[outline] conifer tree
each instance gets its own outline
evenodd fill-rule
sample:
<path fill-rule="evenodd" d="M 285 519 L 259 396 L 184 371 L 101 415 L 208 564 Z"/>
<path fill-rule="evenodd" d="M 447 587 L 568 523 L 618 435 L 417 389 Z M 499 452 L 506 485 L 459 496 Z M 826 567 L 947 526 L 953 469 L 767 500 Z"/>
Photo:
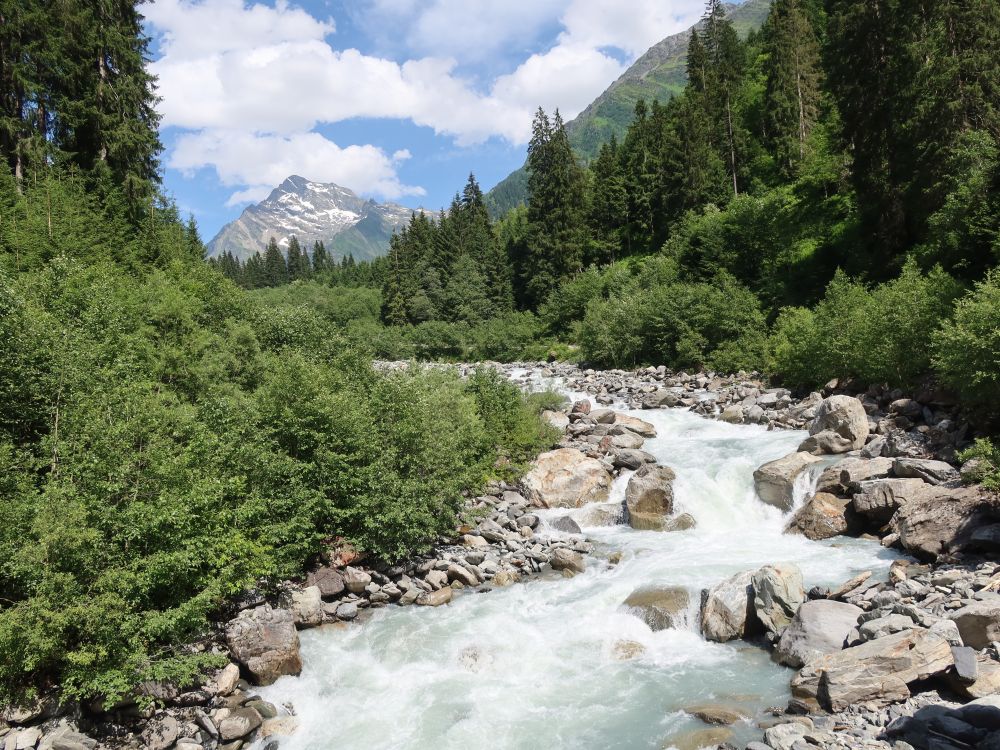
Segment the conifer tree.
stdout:
<path fill-rule="evenodd" d="M 562 278 L 581 268 L 583 258 L 585 215 L 585 176 L 571 148 L 564 124 L 558 109 L 551 121 L 543 110 L 539 109 L 533 121 L 533 133 L 528 150 L 529 192 L 527 254 L 517 276 L 523 286 L 523 297 L 533 306 L 539 304 Z"/>
<path fill-rule="evenodd" d="M 591 197 L 588 221 L 595 247 L 593 260 L 599 263 L 613 262 L 621 252 L 622 239 L 621 234 L 625 221 L 627 206 L 627 194 L 617 139 L 613 134 L 610 141 L 602 146 L 597 157 L 591 165 Z"/>
<path fill-rule="evenodd" d="M 305 266 L 308 262 L 308 256 L 304 256 L 299 242 L 296 236 L 292 235 L 289 241 L 286 255 L 287 281 L 295 281 L 305 278 Z"/>
<path fill-rule="evenodd" d="M 267 245 L 263 260 L 263 286 L 274 287 L 280 286 L 288 281 L 288 270 L 284 256 L 278 246 L 276 241 L 272 236 Z"/>
<path fill-rule="evenodd" d="M 705 83 L 705 103 L 712 121 L 718 124 L 720 132 L 719 144 L 731 178 L 733 194 L 739 195 L 740 146 L 738 114 L 735 110 L 735 96 L 745 71 L 745 50 L 721 0 L 708 0 L 704 21 L 704 42 L 707 71 Z"/>
<path fill-rule="evenodd" d="M 315 241 L 312 254 L 312 268 L 314 273 L 318 275 L 323 274 L 328 271 L 331 265 L 331 261 L 323 241 Z"/>
<path fill-rule="evenodd" d="M 805 158 L 806 144 L 819 116 L 821 72 L 819 44 L 808 14 L 801 0 L 776 0 L 765 26 L 766 74 L 765 110 L 768 140 L 773 154 L 786 175 L 792 175 L 794 165 Z"/>

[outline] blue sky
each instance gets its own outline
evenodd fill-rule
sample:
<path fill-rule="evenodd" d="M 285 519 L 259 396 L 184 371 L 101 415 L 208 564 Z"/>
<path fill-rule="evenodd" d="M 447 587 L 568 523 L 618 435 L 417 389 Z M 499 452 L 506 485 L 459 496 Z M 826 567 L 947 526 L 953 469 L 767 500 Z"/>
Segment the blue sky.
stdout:
<path fill-rule="evenodd" d="M 435 209 L 446 205 L 472 171 L 487 189 L 523 163 L 533 110 L 560 108 L 568 120 L 594 99 L 652 44 L 691 25 L 702 14 L 703 0 L 379 0 L 156 0 L 144 6 L 153 51 L 152 71 L 159 77 L 166 186 L 184 213 L 193 213 L 206 240 L 291 174 L 342 184 L 365 196 Z"/>

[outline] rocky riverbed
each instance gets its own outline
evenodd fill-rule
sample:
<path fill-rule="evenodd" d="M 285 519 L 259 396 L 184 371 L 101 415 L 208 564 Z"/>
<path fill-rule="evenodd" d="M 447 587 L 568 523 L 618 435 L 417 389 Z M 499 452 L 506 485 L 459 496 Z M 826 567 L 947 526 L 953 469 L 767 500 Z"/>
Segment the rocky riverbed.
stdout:
<path fill-rule="evenodd" d="M 952 460 L 968 434 L 953 405 L 930 393 L 913 398 L 876 389 L 856 394 L 846 382 L 799 399 L 744 372 L 734 377 L 669 372 L 660 367 L 634 372 L 581 370 L 573 366 L 531 364 L 501 367 L 527 389 L 554 384 L 578 396 L 565 410 L 544 415 L 564 432 L 560 444 L 540 458 L 518 486 L 493 486 L 487 495 L 470 499 L 465 524 L 426 556 L 393 566 L 369 566 L 346 545 L 331 548 L 323 566 L 269 596 L 250 594 L 213 640 L 199 646 L 227 656 L 232 663 L 195 691 L 150 684 L 151 708 L 130 702 L 99 718 L 44 702 L 32 708 L 5 712 L 0 728 L 3 749 L 130 747 L 237 750 L 246 745 L 275 749 L 297 733 L 296 707 L 260 699 L 260 687 L 303 670 L 299 631 L 323 626 L 352 628 L 385 607 L 439 607 L 466 593 L 503 589 L 531 576 L 562 577 L 616 566 L 621 554 L 583 535 L 581 528 L 626 526 L 640 533 L 685 534 L 699 522 L 675 502 L 678 475 L 643 447 L 658 436 L 656 426 L 630 410 L 684 409 L 705 418 L 775 430 L 809 430 L 795 451 L 762 463 L 753 474 L 757 497 L 784 514 L 785 533 L 819 542 L 844 535 L 872 539 L 909 556 L 893 563 L 886 580 L 883 564 L 839 584 L 807 589 L 799 566 L 776 560 L 702 587 L 700 602 L 688 588 L 653 581 L 622 598 L 621 606 L 654 633 L 687 628 L 710 642 L 748 641 L 795 671 L 789 705 L 762 715 L 723 701 L 685 706 L 682 712 L 703 725 L 665 739 L 664 747 L 692 748 L 724 745 L 759 728 L 748 748 L 864 747 L 927 748 L 1000 747 L 1000 594 L 1000 567 L 993 562 L 1000 545 L 1000 512 L 995 497 L 963 485 Z M 613 647 L 627 660 L 646 647 L 623 637 Z"/>

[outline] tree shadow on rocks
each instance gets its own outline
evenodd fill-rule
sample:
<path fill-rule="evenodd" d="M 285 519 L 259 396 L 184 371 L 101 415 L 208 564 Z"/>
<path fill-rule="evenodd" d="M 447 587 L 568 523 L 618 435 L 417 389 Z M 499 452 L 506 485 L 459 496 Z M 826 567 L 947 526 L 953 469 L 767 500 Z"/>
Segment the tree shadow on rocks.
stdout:
<path fill-rule="evenodd" d="M 1000 750 L 1000 696 L 989 696 L 956 708 L 940 705 L 925 706 L 912 715 L 897 718 L 886 727 L 885 738 L 889 740 L 902 740 L 917 750 L 968 750 L 972 748 L 979 750 Z"/>

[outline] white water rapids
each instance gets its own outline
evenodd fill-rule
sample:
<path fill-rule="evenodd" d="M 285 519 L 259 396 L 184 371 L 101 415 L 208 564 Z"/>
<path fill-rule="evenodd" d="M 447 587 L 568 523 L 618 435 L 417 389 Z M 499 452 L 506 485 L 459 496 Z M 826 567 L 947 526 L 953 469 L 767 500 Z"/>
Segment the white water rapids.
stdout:
<path fill-rule="evenodd" d="M 675 533 L 639 532 L 624 526 L 583 528 L 598 549 L 588 559 L 588 571 L 573 578 L 544 577 L 483 594 L 462 593 L 444 608 L 391 607 L 378 611 L 364 624 L 332 626 L 302 633 L 303 674 L 296 678 L 286 677 L 259 693 L 275 704 L 291 703 L 300 722 L 297 731 L 280 741 L 281 750 L 530 750 L 598 750 L 671 747 L 670 738 L 706 726 L 681 711 L 686 705 L 710 703 L 738 706 L 757 716 L 767 707 L 786 704 L 790 671 L 776 665 L 764 649 L 743 643 L 712 644 L 698 635 L 693 611 L 691 629 L 654 632 L 620 605 L 634 589 L 653 584 L 688 587 L 694 609 L 701 591 L 736 573 L 776 562 L 795 562 L 802 570 L 807 587 L 839 583 L 863 570 L 888 568 L 892 556 L 876 544 L 841 538 L 821 543 L 782 533 L 783 515 L 756 498 L 752 475 L 758 466 L 795 450 L 804 433 L 724 424 L 679 409 L 630 412 L 655 425 L 659 435 L 643 447 L 676 472 L 676 510 L 696 517 L 697 529 Z M 628 476 L 615 481 L 612 500 L 621 504 Z M 622 641 L 641 644 L 638 655 L 622 659 Z M 754 737 L 751 723 L 736 726 L 738 741 Z M 611 566 L 606 559 L 610 552 L 621 552 L 621 563 Z M 567 511 L 544 511 L 543 519 Z M 803 485 L 798 500 L 811 488 Z"/>

